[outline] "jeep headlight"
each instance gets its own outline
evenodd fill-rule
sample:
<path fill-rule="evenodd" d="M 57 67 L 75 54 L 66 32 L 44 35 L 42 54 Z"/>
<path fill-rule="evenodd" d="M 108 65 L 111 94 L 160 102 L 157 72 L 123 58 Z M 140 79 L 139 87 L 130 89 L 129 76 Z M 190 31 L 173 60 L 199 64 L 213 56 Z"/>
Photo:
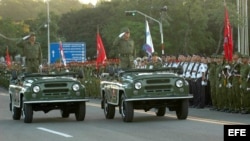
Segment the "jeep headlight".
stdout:
<path fill-rule="evenodd" d="M 184 82 L 181 80 L 177 80 L 176 83 L 175 83 L 178 88 L 183 87 Z"/>
<path fill-rule="evenodd" d="M 141 89 L 142 85 L 141 82 L 136 82 L 135 85 L 135 89 Z"/>
<path fill-rule="evenodd" d="M 34 86 L 33 88 L 33 92 L 36 93 L 38 93 L 40 91 L 40 87 L 38 86 Z"/>
<path fill-rule="evenodd" d="M 78 91 L 80 88 L 79 84 L 74 84 L 72 87 L 73 91 Z"/>

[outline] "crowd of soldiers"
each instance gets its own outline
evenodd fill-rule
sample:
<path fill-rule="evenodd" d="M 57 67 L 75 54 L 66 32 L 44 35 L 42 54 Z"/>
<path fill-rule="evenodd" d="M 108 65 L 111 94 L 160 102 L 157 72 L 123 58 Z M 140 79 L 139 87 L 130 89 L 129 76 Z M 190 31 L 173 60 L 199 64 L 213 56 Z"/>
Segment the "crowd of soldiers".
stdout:
<path fill-rule="evenodd" d="M 193 99 L 190 100 L 190 107 L 199 108 L 203 108 L 209 106 L 211 110 L 216 110 L 226 112 L 248 114 L 250 113 L 250 57 L 247 55 L 242 55 L 236 51 L 233 56 L 233 60 L 226 60 L 223 55 L 213 55 L 209 57 L 200 55 L 170 55 L 159 57 L 157 53 L 153 53 L 152 57 L 137 57 L 134 61 L 134 68 L 147 68 L 149 69 L 163 67 L 180 67 L 183 69 L 183 73 L 181 75 L 189 84 L 190 90 L 190 94 L 193 94 Z M 99 93 L 98 90 L 100 81 L 99 77 L 102 72 L 112 72 L 108 69 L 113 69 L 119 67 L 119 60 L 116 59 L 107 61 L 105 65 L 101 65 L 97 68 L 95 61 L 82 63 L 75 62 L 68 64 L 66 68 L 63 64 L 57 63 L 50 66 L 50 71 L 58 71 L 58 72 L 67 70 L 76 72 L 80 70 L 84 72 L 84 78 L 81 82 L 86 85 L 88 89 L 89 96 L 99 97 Z M 12 67 L 20 69 L 20 65 L 14 66 Z M 48 71 L 44 65 L 44 71 Z"/>
<path fill-rule="evenodd" d="M 190 94 L 192 94 L 194 99 L 190 100 L 190 107 L 200 108 L 209 107 L 212 110 L 216 110 L 226 112 L 235 113 L 250 114 L 250 57 L 247 55 L 242 55 L 236 51 L 233 55 L 232 60 L 226 60 L 223 55 L 213 55 L 209 57 L 201 55 L 171 55 L 162 57 L 158 57 L 157 53 L 153 55 L 150 61 L 148 57 L 136 58 L 135 63 L 135 68 L 150 68 L 150 66 L 171 67 L 180 67 L 184 70 L 182 76 L 189 82 L 190 90 Z"/>

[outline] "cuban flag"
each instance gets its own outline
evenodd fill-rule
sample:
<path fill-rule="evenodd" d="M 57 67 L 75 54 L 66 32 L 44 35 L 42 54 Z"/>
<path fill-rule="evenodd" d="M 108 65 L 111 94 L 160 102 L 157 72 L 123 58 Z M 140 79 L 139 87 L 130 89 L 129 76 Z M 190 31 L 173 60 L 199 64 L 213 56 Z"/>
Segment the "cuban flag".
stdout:
<path fill-rule="evenodd" d="M 64 66 L 66 66 L 66 60 L 63 49 L 63 45 L 61 41 L 59 41 L 59 47 L 62 61 L 63 61 Z"/>
<path fill-rule="evenodd" d="M 143 47 L 143 51 L 144 50 L 147 52 L 148 56 L 151 56 L 154 51 L 154 48 L 151 35 L 149 25 L 147 19 L 145 23 L 146 27 L 145 30 L 146 28 L 146 42 Z"/>

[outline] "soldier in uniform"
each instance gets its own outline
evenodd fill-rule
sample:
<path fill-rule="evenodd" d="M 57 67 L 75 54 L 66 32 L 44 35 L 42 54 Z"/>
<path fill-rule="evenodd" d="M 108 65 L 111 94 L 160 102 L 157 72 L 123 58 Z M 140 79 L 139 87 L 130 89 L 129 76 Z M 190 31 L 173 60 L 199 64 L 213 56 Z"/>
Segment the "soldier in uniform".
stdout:
<path fill-rule="evenodd" d="M 224 102 L 223 101 L 224 105 L 223 103 L 224 107 L 224 110 L 222 111 L 229 112 L 234 112 L 234 109 L 232 105 L 233 92 L 231 91 L 233 91 L 232 86 L 233 86 L 232 83 L 232 76 L 231 72 L 233 67 L 233 62 L 227 60 L 225 63 L 223 70 L 223 75 L 224 83 L 226 87 L 226 89 L 224 93 L 222 93 L 223 97 L 222 98 Z"/>
<path fill-rule="evenodd" d="M 209 74 L 210 88 L 210 92 L 211 96 L 212 106 L 211 110 L 214 110 L 218 108 L 218 105 L 216 95 L 216 66 L 217 68 L 216 63 L 216 56 L 214 53 L 211 57 L 211 61 L 209 67 Z"/>
<path fill-rule="evenodd" d="M 153 69 L 160 68 L 162 67 L 162 61 L 160 57 L 159 57 L 157 52 L 154 52 L 152 55 L 151 62 L 148 63 L 149 67 L 149 69 L 152 69 L 155 68 Z"/>
<path fill-rule="evenodd" d="M 141 63 L 141 69 L 144 69 L 148 68 L 148 56 L 147 58 L 146 56 L 142 58 Z"/>
<path fill-rule="evenodd" d="M 244 114 L 249 114 L 250 112 L 250 90 L 249 92 L 250 84 L 250 67 L 248 63 L 249 57 L 248 55 L 242 55 L 242 62 L 240 71 L 241 79 L 241 84 L 240 88 L 241 92 L 240 91 L 241 95 L 241 102 L 242 100 L 241 107 L 241 113 Z"/>
<path fill-rule="evenodd" d="M 134 46 L 134 42 L 130 37 L 130 32 L 129 28 L 125 27 L 121 30 L 122 33 L 114 40 L 113 45 L 115 48 L 115 54 L 117 54 L 120 60 L 120 68 L 125 69 L 133 68 L 134 64 L 133 65 L 135 49 Z"/>
<path fill-rule="evenodd" d="M 197 68 L 196 79 L 196 86 L 197 90 L 196 95 L 197 99 L 196 102 L 197 108 L 204 108 L 206 103 L 207 93 L 205 87 L 206 89 L 207 83 L 207 78 L 206 74 L 207 70 L 207 63 L 205 57 L 201 57 L 200 59 L 200 55 L 196 61 L 200 63 L 199 64 Z"/>
<path fill-rule="evenodd" d="M 193 91 L 194 84 L 191 78 L 191 73 L 193 68 L 195 64 L 195 59 L 193 55 L 193 57 L 189 56 L 191 57 L 187 57 L 186 62 L 187 60 L 188 64 L 184 73 L 185 73 L 184 75 L 186 80 L 188 81 L 189 85 L 189 93 L 194 95 L 194 89 Z M 193 102 L 195 100 L 191 99 L 189 101 L 191 107 L 194 107 Z"/>
<path fill-rule="evenodd" d="M 194 107 L 198 107 L 198 108 L 200 107 L 199 102 L 199 96 L 201 92 L 201 79 L 200 75 L 198 79 L 197 75 L 199 70 L 199 67 L 201 63 L 201 61 L 200 63 L 201 59 L 199 55 L 195 55 L 193 56 L 194 58 L 194 63 L 195 63 L 191 71 L 191 83 L 192 87 L 193 101 L 193 105 Z"/>
<path fill-rule="evenodd" d="M 237 113 L 240 112 L 241 99 L 240 92 L 240 68 L 241 60 L 240 62 L 241 54 L 239 52 L 235 52 L 237 53 L 234 53 L 233 58 L 233 67 L 231 71 L 234 74 L 231 74 L 232 76 L 232 105 L 234 109 L 234 111 L 232 111 Z"/>
<path fill-rule="evenodd" d="M 217 106 L 218 106 L 216 110 L 222 110 L 224 108 L 223 93 L 225 93 L 225 86 L 224 81 L 225 79 L 223 73 L 222 75 L 223 66 L 224 68 L 223 64 L 224 65 L 223 55 L 217 55 L 216 63 L 216 67 L 217 66 L 215 71 L 216 77 L 216 92 Z"/>
<path fill-rule="evenodd" d="M 17 46 L 23 48 L 22 55 L 26 57 L 25 63 L 26 67 L 26 72 L 31 73 L 38 73 L 39 71 L 39 67 L 41 67 L 42 61 L 42 52 L 40 44 L 37 42 L 36 41 L 36 37 L 34 32 L 31 32 L 29 35 L 24 37 L 21 41 L 17 43 Z"/>

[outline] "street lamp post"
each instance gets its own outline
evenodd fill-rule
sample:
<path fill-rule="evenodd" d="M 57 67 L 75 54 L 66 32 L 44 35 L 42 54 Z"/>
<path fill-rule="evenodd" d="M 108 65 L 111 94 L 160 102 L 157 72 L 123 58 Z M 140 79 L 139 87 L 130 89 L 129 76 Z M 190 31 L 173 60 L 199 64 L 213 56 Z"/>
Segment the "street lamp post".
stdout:
<path fill-rule="evenodd" d="M 47 0 L 47 32 L 48 36 L 47 34 L 48 38 L 48 45 L 47 43 L 48 49 L 48 64 L 50 64 L 50 22 L 49 9 L 49 0 Z"/>
<path fill-rule="evenodd" d="M 154 21 L 158 23 L 159 25 L 161 38 L 161 42 L 162 56 L 164 55 L 164 46 L 163 35 L 162 22 L 155 19 L 137 10 L 133 10 L 129 11 L 125 11 L 126 15 L 130 15 L 134 16 L 135 14 L 136 13 L 137 13 Z"/>
<path fill-rule="evenodd" d="M 248 9 L 247 4 L 248 6 L 247 2 L 249 1 L 245 0 L 237 0 L 237 12 L 239 17 L 243 17 L 241 21 L 243 23 L 242 25 L 238 24 L 238 52 L 242 53 L 243 54 L 249 55 L 249 45 L 248 28 Z"/>

